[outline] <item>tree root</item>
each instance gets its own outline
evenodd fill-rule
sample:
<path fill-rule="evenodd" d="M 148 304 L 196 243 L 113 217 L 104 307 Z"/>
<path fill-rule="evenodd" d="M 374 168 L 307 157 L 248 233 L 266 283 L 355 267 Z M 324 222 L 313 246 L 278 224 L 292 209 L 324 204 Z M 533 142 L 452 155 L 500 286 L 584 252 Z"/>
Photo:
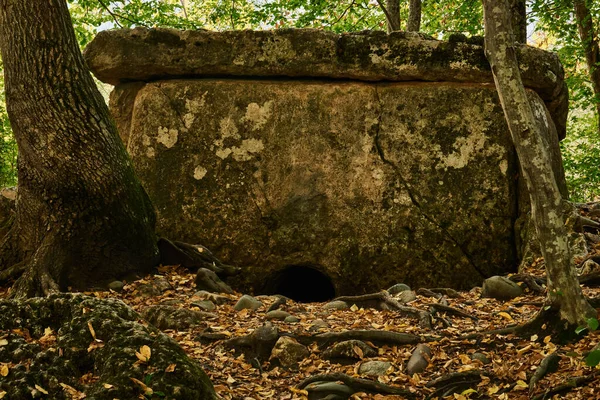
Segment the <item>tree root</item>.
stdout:
<path fill-rule="evenodd" d="M 480 339 L 486 336 L 495 335 L 506 335 L 513 334 L 522 338 L 530 338 L 533 334 L 538 334 L 540 338 L 551 336 L 553 343 L 561 344 L 573 342 L 581 337 L 575 332 L 577 327 L 572 325 L 568 325 L 565 321 L 561 320 L 559 312 L 557 308 L 550 306 L 544 306 L 532 320 L 520 325 L 514 325 L 499 329 L 469 334 L 459 337 L 458 340 L 467 340 Z"/>
<path fill-rule="evenodd" d="M 223 263 L 206 248 L 200 245 L 193 245 L 177 241 L 171 241 L 161 237 L 158 242 L 158 246 L 160 253 L 160 262 L 164 265 L 179 265 L 195 273 L 198 269 L 203 268 L 210 270 L 223 277 L 235 275 L 240 272 L 238 267 L 231 266 Z"/>
<path fill-rule="evenodd" d="M 465 318 L 469 318 L 475 321 L 479 321 L 477 317 L 467 313 L 463 311 L 456 308 L 438 303 L 439 304 L 431 304 L 430 309 L 432 314 L 439 313 L 446 313 L 451 314 Z"/>
<path fill-rule="evenodd" d="M 525 274 L 516 274 L 509 277 L 510 280 L 514 282 L 522 282 L 526 284 L 532 292 L 540 294 L 544 293 L 545 289 L 540 285 L 546 284 L 546 278 L 541 278 L 535 277 L 531 275 Z"/>
<path fill-rule="evenodd" d="M 297 389 L 304 389 L 310 384 L 316 382 L 341 382 L 356 392 L 363 392 L 405 396 L 406 398 L 413 399 L 417 398 L 415 394 L 406 389 L 387 385 L 371 380 L 352 377 L 342 373 L 333 373 L 329 374 L 322 374 L 309 377 L 305 379 L 297 385 Z"/>
<path fill-rule="evenodd" d="M 338 342 L 350 340 L 356 340 L 372 342 L 377 345 L 403 345 L 420 343 L 429 340 L 425 338 L 411 334 L 378 330 L 348 330 L 350 331 L 336 332 L 328 332 L 310 336 L 320 344 L 325 345 Z"/>
<path fill-rule="evenodd" d="M 459 393 L 480 383 L 481 381 L 481 375 L 485 374 L 484 372 L 477 370 L 469 370 L 469 371 L 446 374 L 427 383 L 425 386 L 429 388 L 437 388 L 434 392 L 427 396 L 426 399 L 430 399 L 435 397 L 444 398 L 453 394 L 454 393 Z"/>
<path fill-rule="evenodd" d="M 266 324 L 256 329 L 248 335 L 237 337 L 227 340 L 223 344 L 225 347 L 232 348 L 243 353 L 247 360 L 257 359 L 262 362 L 269 359 L 273 347 L 279 338 L 279 332 L 276 326 L 274 327 L 269 321 Z"/>
<path fill-rule="evenodd" d="M 427 311 L 421 310 L 411 307 L 405 306 L 391 296 L 386 290 L 380 292 L 357 296 L 343 296 L 333 299 L 337 301 L 343 301 L 349 304 L 354 304 L 358 307 L 367 308 L 372 308 L 380 310 L 390 310 L 397 311 L 404 315 L 418 319 L 421 326 L 430 329 L 432 328 L 431 319 L 431 315 Z"/>
<path fill-rule="evenodd" d="M 555 395 L 565 393 L 579 387 L 592 382 L 599 378 L 599 372 L 595 371 L 594 373 L 584 376 L 576 377 L 568 381 L 568 382 L 549 389 L 543 393 L 535 396 L 531 400 L 537 400 L 550 399 Z"/>

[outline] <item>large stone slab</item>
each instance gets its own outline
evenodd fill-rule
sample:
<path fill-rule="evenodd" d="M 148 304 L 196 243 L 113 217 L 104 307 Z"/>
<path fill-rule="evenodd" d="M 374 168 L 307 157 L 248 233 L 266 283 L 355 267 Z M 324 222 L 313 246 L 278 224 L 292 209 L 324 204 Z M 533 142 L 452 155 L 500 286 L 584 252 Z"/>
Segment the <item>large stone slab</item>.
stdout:
<path fill-rule="evenodd" d="M 140 29 L 101 32 L 85 52 L 88 65 L 101 80 L 117 85 L 111 96 L 111 109 L 139 176 L 158 210 L 158 231 L 169 238 L 206 245 L 226 262 L 246 269 L 232 284 L 242 291 L 259 291 L 278 279 L 286 266 L 311 266 L 329 275 L 338 294 L 353 294 L 378 290 L 402 281 L 412 287 L 427 286 L 466 288 L 481 284 L 484 278 L 517 269 L 522 226 L 527 226 L 528 198 L 480 38 L 440 41 L 419 34 L 370 32 L 341 35 L 315 30 L 219 32 Z M 529 89 L 532 106 L 549 133 L 545 139 L 554 156 L 554 170 L 560 189 L 566 190 L 557 139 L 563 136 L 567 102 L 562 68 L 555 55 L 522 45 L 517 51 L 524 82 Z"/>
<path fill-rule="evenodd" d="M 160 234 L 180 240 L 203 243 L 226 262 L 246 268 L 238 283 L 242 288 L 259 290 L 270 274 L 288 265 L 312 265 L 329 274 L 339 294 L 375 291 L 402 281 L 414 287 L 433 285 L 464 288 L 479 284 L 485 277 L 510 271 L 516 264 L 513 222 L 518 216 L 517 192 L 518 164 L 496 93 L 492 85 L 444 83 L 381 83 L 212 79 L 162 81 L 118 86 L 113 94 L 112 108 L 120 113 L 117 120 L 138 173 L 157 209 Z M 540 98 L 531 92 L 532 103 L 551 129 L 553 124 Z M 547 139 L 556 145 L 556 133 Z"/>
<path fill-rule="evenodd" d="M 436 81 L 493 83 L 491 71 L 484 54 L 482 37 L 447 41 L 439 41 L 425 35 L 411 32 L 395 32 L 389 35 L 384 32 L 372 31 L 338 35 L 331 32 L 308 29 L 284 29 L 269 31 L 236 31 L 214 32 L 205 30 L 183 31 L 168 29 L 135 28 L 100 32 L 85 51 L 86 61 L 99 79 L 112 85 L 134 81 L 146 81 L 184 77 L 229 76 L 260 77 L 311 77 L 373 81 Z M 560 137 L 565 137 L 568 93 L 563 79 L 564 72 L 556 54 L 524 45 L 516 47 L 523 81 L 526 86 L 536 90 L 550 110 Z"/>

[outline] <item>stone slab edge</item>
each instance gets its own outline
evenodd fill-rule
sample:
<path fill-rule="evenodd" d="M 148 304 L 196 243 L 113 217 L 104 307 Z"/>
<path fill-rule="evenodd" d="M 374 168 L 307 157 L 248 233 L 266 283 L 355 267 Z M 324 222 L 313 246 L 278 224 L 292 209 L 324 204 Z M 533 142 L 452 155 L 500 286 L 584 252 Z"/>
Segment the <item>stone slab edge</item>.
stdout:
<path fill-rule="evenodd" d="M 230 31 L 218 32 L 203 30 L 183 31 L 163 28 L 153 29 L 140 28 L 101 31 L 86 48 L 84 54 L 89 67 L 99 80 L 114 85 L 125 82 L 185 78 L 212 77 L 297 78 L 344 79 L 375 82 L 436 81 L 494 84 L 490 66 L 485 57 L 481 37 L 450 41 L 440 41 L 419 33 L 370 31 L 341 34 L 312 29 L 284 29 L 268 31 Z M 516 50 L 524 85 L 536 91 L 545 102 L 555 123 L 560 139 L 565 136 L 568 105 L 568 94 L 564 80 L 564 71 L 557 56 L 553 53 L 521 44 Z"/>

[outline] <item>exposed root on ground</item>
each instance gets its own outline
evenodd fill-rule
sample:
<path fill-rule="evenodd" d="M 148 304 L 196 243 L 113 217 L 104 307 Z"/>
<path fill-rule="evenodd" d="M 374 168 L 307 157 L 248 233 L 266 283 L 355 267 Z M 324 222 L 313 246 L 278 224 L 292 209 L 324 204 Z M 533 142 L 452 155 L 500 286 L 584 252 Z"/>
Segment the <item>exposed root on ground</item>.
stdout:
<path fill-rule="evenodd" d="M 566 383 L 559 385 L 549 389 L 542 393 L 532 397 L 532 400 L 536 400 L 551 399 L 554 395 L 563 394 L 572 390 L 576 388 L 581 387 L 592 382 L 596 380 L 600 377 L 599 373 L 597 370 L 593 373 L 588 375 L 575 377 Z"/>
<path fill-rule="evenodd" d="M 387 291 L 384 290 L 380 292 L 357 296 L 342 296 L 333 300 L 343 301 L 349 304 L 354 304 L 360 308 L 372 308 L 380 310 L 392 310 L 397 311 L 402 314 L 419 320 L 420 325 L 426 328 L 431 328 L 431 315 L 426 311 L 402 305 L 399 301 L 393 298 Z"/>
<path fill-rule="evenodd" d="M 352 377 L 342 373 L 332 373 L 330 374 L 323 374 L 315 375 L 305 379 L 297 385 L 297 389 L 310 389 L 310 384 L 317 382 L 342 382 L 356 392 L 363 392 L 404 396 L 409 399 L 414 399 L 416 398 L 415 394 L 404 388 L 396 387 L 391 386 L 370 380 Z"/>
<path fill-rule="evenodd" d="M 440 398 L 444 398 L 448 396 L 451 396 L 455 393 L 460 393 L 470 388 L 476 388 L 482 379 L 481 376 L 484 372 L 477 370 L 470 370 L 468 371 L 445 374 L 427 383 L 425 386 L 431 388 L 437 388 L 434 392 L 427 396 L 426 399 L 430 399 L 435 397 Z"/>
<path fill-rule="evenodd" d="M 171 241 L 161 237 L 158 242 L 158 246 L 160 253 L 160 262 L 164 265 L 179 265 L 195 273 L 200 268 L 205 268 L 210 270 L 222 277 L 235 275 L 240 272 L 239 268 L 229 265 L 223 263 L 209 251 L 206 247 L 199 245 L 193 245 L 177 241 Z"/>

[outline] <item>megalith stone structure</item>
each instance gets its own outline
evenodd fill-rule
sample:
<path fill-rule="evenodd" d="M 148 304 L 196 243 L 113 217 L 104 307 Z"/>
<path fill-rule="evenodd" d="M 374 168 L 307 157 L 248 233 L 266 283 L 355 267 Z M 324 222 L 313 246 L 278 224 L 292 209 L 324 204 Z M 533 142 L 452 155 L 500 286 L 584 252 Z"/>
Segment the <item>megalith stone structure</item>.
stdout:
<path fill-rule="evenodd" d="M 159 234 L 169 238 L 207 246 L 225 262 L 242 267 L 244 272 L 230 283 L 242 291 L 276 292 L 280 284 L 307 288 L 320 287 L 315 271 L 330 279 L 335 294 L 358 294 L 378 290 L 399 282 L 415 286 L 467 288 L 480 284 L 487 277 L 515 270 L 519 260 L 520 233 L 518 229 L 528 212 L 528 198 L 520 176 L 519 165 L 483 50 L 481 38 L 440 41 L 415 33 L 367 32 L 341 35 L 315 30 L 240 31 L 220 32 L 137 28 L 101 32 L 84 52 L 90 68 L 100 80 L 115 85 L 110 107 L 138 174 L 157 209 Z M 550 133 L 545 139 L 555 155 L 553 168 L 560 188 L 566 190 L 557 141 L 565 135 L 567 96 L 561 64 L 553 54 L 523 45 L 518 56 L 533 108 Z M 302 270 L 312 271 L 311 279 L 302 280 Z"/>

